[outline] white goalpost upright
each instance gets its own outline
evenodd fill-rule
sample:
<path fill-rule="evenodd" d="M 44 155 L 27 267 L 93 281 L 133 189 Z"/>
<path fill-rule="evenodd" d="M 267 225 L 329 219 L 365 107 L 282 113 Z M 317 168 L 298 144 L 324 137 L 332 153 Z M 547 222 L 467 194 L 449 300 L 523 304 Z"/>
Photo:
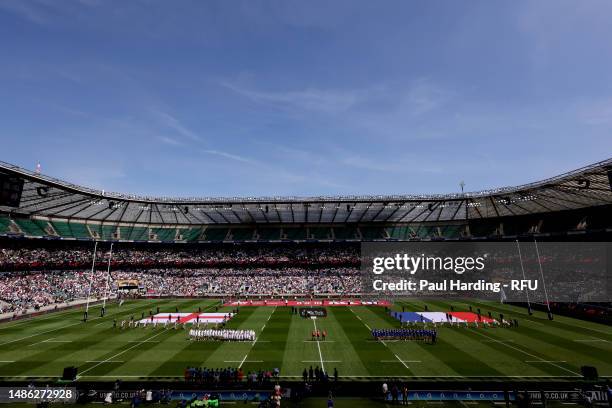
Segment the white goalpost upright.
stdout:
<path fill-rule="evenodd" d="M 537 256 L 538 260 L 539 269 L 542 281 L 543 289 L 544 291 L 548 314 L 548 319 L 552 321 L 553 317 L 550 307 L 550 303 L 548 297 L 546 285 L 540 256 L 537 241 L 534 237 L 534 242 Z"/>
<path fill-rule="evenodd" d="M 107 299 L 109 287 L 110 275 L 110 270 L 112 258 L 113 251 L 113 247 L 114 243 L 111 242 L 107 267 L 107 273 L 106 280 L 105 291 L 103 299 L 103 304 L 101 313 L 103 317 L 105 313 L 106 299 L 107 301 Z"/>
<path fill-rule="evenodd" d="M 91 291 L 92 287 L 93 279 L 95 271 L 95 264 L 96 260 L 97 250 L 98 241 L 96 239 L 94 246 L 92 265 L 91 270 L 88 289 L 86 305 L 86 309 L 84 313 L 84 321 L 87 321 L 89 308 Z"/>
<path fill-rule="evenodd" d="M 522 256 L 518 239 L 514 242 L 516 242 L 519 258 L 520 263 L 522 272 L 523 280 L 526 281 L 526 277 L 522 259 Z M 527 289 L 526 292 L 528 310 L 528 314 L 532 316 L 532 310 L 530 302 L 529 293 L 529 289 Z"/>

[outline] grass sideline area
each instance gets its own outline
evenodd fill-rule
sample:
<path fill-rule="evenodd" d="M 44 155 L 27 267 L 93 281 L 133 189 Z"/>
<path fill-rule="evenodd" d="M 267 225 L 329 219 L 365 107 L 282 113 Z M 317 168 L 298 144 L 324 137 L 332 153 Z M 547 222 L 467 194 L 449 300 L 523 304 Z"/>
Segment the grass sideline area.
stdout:
<path fill-rule="evenodd" d="M 373 341 L 369 328 L 399 327 L 399 322 L 388 315 L 383 307 L 327 307 L 327 317 L 312 320 L 291 314 L 291 307 L 241 307 L 239 313 L 228 323 L 227 328 L 253 329 L 258 334 L 255 342 L 188 341 L 186 330 L 154 328 L 113 329 L 113 320 L 136 318 L 160 307 L 160 312 L 195 312 L 200 306 L 203 311 L 231 311 L 231 307 L 222 307 L 220 301 L 208 299 L 178 300 L 128 300 L 121 306 L 109 304 L 105 318 L 99 318 L 100 305 L 91 307 L 87 324 L 82 322 L 82 309 L 65 311 L 0 324 L 0 380 L 57 379 L 65 366 L 77 365 L 80 380 L 182 380 L 185 366 L 241 367 L 244 371 L 279 368 L 283 379 L 300 379 L 304 368 L 322 366 L 331 374 L 336 367 L 341 380 L 405 379 L 411 381 L 439 379 L 444 380 L 572 380 L 581 378 L 580 367 L 584 365 L 596 366 L 601 377 L 612 377 L 612 327 L 561 316 L 550 322 L 542 311 L 528 317 L 525 309 L 509 305 L 481 302 L 404 300 L 393 303 L 392 310 L 423 311 L 426 304 L 429 311 L 449 311 L 452 304 L 455 311 L 467 311 L 469 305 L 482 311 L 517 319 L 520 323 L 518 328 L 439 327 L 438 343 L 434 345 L 413 341 Z M 312 342 L 310 335 L 314 327 L 329 332 L 326 342 Z"/>

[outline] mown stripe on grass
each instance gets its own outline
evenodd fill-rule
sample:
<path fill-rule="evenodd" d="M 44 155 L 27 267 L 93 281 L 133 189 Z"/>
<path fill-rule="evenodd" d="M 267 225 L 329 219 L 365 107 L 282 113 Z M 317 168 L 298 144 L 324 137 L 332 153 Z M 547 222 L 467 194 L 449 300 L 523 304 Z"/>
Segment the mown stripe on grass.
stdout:
<path fill-rule="evenodd" d="M 182 375 L 187 366 L 198 366 L 205 365 L 209 367 L 219 367 L 219 365 L 209 365 L 206 361 L 208 357 L 221 347 L 222 342 L 218 341 L 201 341 L 197 342 L 184 339 L 181 342 L 182 346 L 177 344 L 178 351 L 170 358 L 169 357 L 148 374 L 154 376 Z M 238 328 L 250 319 L 256 308 L 241 308 L 238 314 L 229 321 L 226 325 L 227 328 L 234 329 Z"/>
<path fill-rule="evenodd" d="M 316 320 L 317 324 L 319 330 L 328 332 L 328 340 L 335 340 L 335 343 L 319 343 L 317 350 L 320 346 L 322 359 L 330 361 L 324 365 L 331 376 L 337 366 L 340 375 L 369 375 L 368 360 L 372 355 L 377 354 L 377 349 L 372 353 L 362 347 L 368 343 L 366 343 L 369 333 L 363 325 L 359 326 L 352 312 L 347 307 L 330 307 L 328 310 L 328 316 L 324 318 Z M 362 331 L 358 332 L 353 329 L 356 324 Z M 364 338 L 362 333 L 367 334 Z M 376 364 L 381 364 L 377 360 Z"/>
<path fill-rule="evenodd" d="M 253 342 L 236 342 L 220 341 L 220 346 L 214 351 L 210 355 L 206 356 L 206 360 L 203 363 L 204 366 L 211 367 L 226 367 L 230 366 L 237 367 L 245 360 L 245 357 L 253 347 Z M 262 328 L 275 309 L 268 307 L 255 307 L 248 319 L 235 328 L 255 330 L 257 337 L 261 334 Z"/>
<path fill-rule="evenodd" d="M 98 332 L 103 329 L 93 329 L 93 327 L 97 327 L 97 325 L 90 322 L 86 323 L 80 321 L 74 324 L 60 326 L 52 331 L 36 331 L 32 333 L 37 328 L 33 327 L 23 331 L 22 336 L 18 341 L 14 341 L 2 348 L 2 352 L 20 353 L 26 355 L 32 355 L 31 350 L 23 347 L 24 344 L 30 344 L 40 342 L 40 338 L 47 339 L 51 337 L 57 338 L 65 335 L 72 336 L 77 336 L 80 334 L 87 334 L 92 332 L 89 329 L 97 330 Z M 117 309 L 116 312 L 107 314 L 107 318 L 113 317 L 114 318 L 119 317 L 123 314 L 132 312 L 136 309 L 129 309 L 123 310 Z M 87 330 L 82 329 L 87 328 Z"/>
<path fill-rule="evenodd" d="M 554 320 L 542 319 L 533 316 L 529 316 L 525 308 L 512 305 L 507 305 L 487 303 L 480 301 L 469 302 L 481 308 L 488 308 L 492 311 L 500 312 L 506 314 L 511 313 L 515 315 L 520 315 L 521 319 L 541 325 L 545 325 L 549 328 L 561 330 L 565 330 L 571 333 L 584 336 L 587 330 L 592 337 L 601 338 L 612 339 L 612 331 L 608 330 L 607 326 L 592 322 L 584 321 L 565 316 L 556 315 Z M 537 311 L 533 313 L 545 314 L 543 312 Z M 596 325 L 599 327 L 589 327 L 592 326 Z"/>
<path fill-rule="evenodd" d="M 357 376 L 366 375 L 381 376 L 412 375 L 413 371 L 408 367 L 401 363 L 395 364 L 381 362 L 397 359 L 394 353 L 384 343 L 372 341 L 371 331 L 366 325 L 358 316 L 352 308 L 345 307 L 334 309 L 333 315 L 340 321 L 345 334 L 359 358 L 361 365 L 366 370 L 364 375 L 361 371 L 348 373 L 340 372 L 340 375 L 346 375 Z"/>
<path fill-rule="evenodd" d="M 35 325 L 39 330 L 43 329 L 49 324 L 51 325 L 57 321 L 61 321 L 65 322 L 71 319 L 82 320 L 85 305 L 81 307 L 59 311 L 51 311 L 43 315 L 27 317 L 17 320 L 0 323 L 0 330 L 3 336 L 15 330 L 19 330 L 29 325 Z M 101 305 L 90 306 L 90 316 L 95 317 L 91 311 L 101 309 Z"/>
<path fill-rule="evenodd" d="M 155 359 L 148 358 L 142 359 L 145 361 L 137 361 L 139 356 L 143 355 L 152 349 L 165 350 L 165 343 L 176 336 L 185 336 L 185 331 L 181 328 L 175 331 L 170 325 L 169 328 L 160 330 L 135 328 L 130 330 L 148 332 L 148 336 L 143 339 L 139 339 L 138 343 L 125 344 L 108 353 L 102 358 L 95 358 L 98 360 L 116 359 L 120 356 L 124 363 L 119 365 L 115 364 L 105 364 L 97 363 L 92 367 L 87 367 L 80 371 L 84 374 L 86 373 L 89 377 L 93 376 L 112 375 L 119 371 L 123 374 L 129 375 L 133 373 L 129 370 L 134 370 L 136 374 L 144 375 L 148 374 L 152 364 L 155 364 Z M 196 307 L 200 302 L 198 299 L 191 301 L 183 301 L 175 302 L 175 313 L 177 308 L 181 311 L 189 311 Z M 155 355 L 159 358 L 163 356 L 163 352 Z M 160 341 L 157 343 L 147 341 L 153 340 Z M 165 309 L 170 308 L 166 304 Z"/>
<path fill-rule="evenodd" d="M 23 348 L 20 350 L 28 354 L 20 358 L 15 358 L 16 362 L 8 366 L 3 366 L 3 375 L 14 375 L 33 374 L 37 371 L 43 370 L 47 372 L 54 370 L 60 371 L 65 364 L 71 357 L 67 350 L 76 350 L 75 354 L 79 352 L 85 354 L 83 360 L 74 359 L 74 362 L 96 359 L 99 360 L 91 351 L 95 350 L 95 345 L 109 338 L 113 338 L 116 333 L 111 329 L 98 329 L 91 326 L 87 323 L 80 323 L 81 326 L 71 328 L 61 327 L 67 332 L 60 334 L 67 340 L 73 340 L 73 343 L 66 344 L 52 343 L 48 343 L 49 347 L 47 345 L 39 345 L 30 352 L 30 348 Z M 125 314 L 129 314 L 133 311 L 131 310 L 113 312 L 113 316 L 120 317 Z M 16 351 L 10 354 L 16 357 Z M 57 336 L 61 333 L 56 332 L 53 336 Z"/>
<path fill-rule="evenodd" d="M 399 356 L 404 360 L 421 360 L 421 363 L 410 364 L 411 368 L 415 375 L 459 375 L 455 371 L 439 358 L 438 348 L 434 345 L 427 344 L 417 341 L 409 341 L 407 342 L 387 342 L 388 346 Z M 366 322 L 373 327 L 380 328 L 384 328 L 399 327 L 398 321 L 385 312 L 383 308 L 371 306 L 354 309 L 362 318 Z"/>
<path fill-rule="evenodd" d="M 438 337 L 437 344 L 432 347 L 436 347 L 436 353 L 443 362 L 459 375 L 472 376 L 503 376 L 504 374 L 479 356 L 466 352 L 455 345 L 453 339 L 447 339 L 441 332 Z M 400 322 L 390 316 L 385 317 L 397 327 L 400 327 Z"/>
<path fill-rule="evenodd" d="M 495 348 L 499 352 L 514 357 L 518 362 L 522 361 L 526 364 L 530 365 L 534 371 L 542 370 L 553 375 L 579 375 L 574 367 L 568 364 L 549 363 L 544 365 L 533 363 L 527 363 L 524 361 L 535 358 L 544 361 L 551 361 L 560 359 L 538 350 L 525 346 L 526 341 L 520 337 L 522 333 L 518 333 L 515 329 L 497 328 L 489 330 L 484 334 L 485 329 L 481 327 L 477 329 L 473 328 L 463 329 L 457 326 L 456 331 L 473 337 L 484 338 L 495 341 L 486 344 L 488 347 Z M 429 306 L 446 310 L 450 307 L 450 304 L 440 301 L 433 302 L 428 302 Z M 503 341 L 512 338 L 518 341 L 512 344 L 510 344 Z M 507 335 L 504 338 L 499 336 L 503 334 Z M 571 367 L 570 369 L 566 365 Z"/>
<path fill-rule="evenodd" d="M 298 315 L 290 314 L 286 332 L 285 344 L 282 358 L 281 375 L 294 376 L 301 376 L 301 370 L 303 370 L 303 364 L 300 362 L 307 348 L 312 349 L 312 345 L 299 344 L 300 339 L 303 344 L 304 330 L 304 323 L 305 319 Z M 308 350 L 309 353 L 314 351 Z"/>
<path fill-rule="evenodd" d="M 50 333 L 54 333 L 60 330 L 65 329 L 79 325 L 84 324 L 81 319 L 68 324 L 63 324 L 67 322 L 60 320 L 54 321 L 52 328 L 46 328 L 42 330 L 36 326 L 28 327 L 21 327 L 19 331 L 13 334 L 18 334 L 13 339 L 11 335 L 3 335 L 3 341 L 0 345 L 3 351 L 10 350 L 21 346 L 19 345 L 14 345 L 23 341 L 27 341 L 38 336 L 42 336 Z M 88 321 L 103 319 L 99 317 L 94 317 Z M 30 332 L 35 329 L 34 333 Z M 5 338 L 7 337 L 12 339 Z"/>
<path fill-rule="evenodd" d="M 288 328 L 290 327 L 292 315 L 290 307 L 279 307 L 274 310 L 265 323 L 265 327 L 258 337 L 258 341 L 254 345 L 247 355 L 247 360 L 242 366 L 243 371 L 247 372 L 253 370 L 278 368 L 282 370 L 284 353 L 286 348 L 289 336 Z M 247 361 L 261 361 L 256 363 Z"/>
<path fill-rule="evenodd" d="M 525 361 L 526 357 L 525 351 L 517 351 L 515 348 L 518 343 L 512 343 L 511 347 L 508 346 L 508 337 L 499 338 L 491 335 L 492 333 L 497 334 L 511 334 L 510 329 L 498 328 L 493 328 L 489 330 L 482 327 L 478 328 L 470 327 L 457 326 L 452 328 L 446 327 L 440 328 L 441 332 L 463 339 L 473 345 L 473 353 L 479 355 L 481 360 L 485 355 L 487 360 L 502 370 L 507 376 L 518 375 L 568 375 L 569 373 L 554 366 L 538 364 L 529 364 Z M 447 310 L 447 305 L 440 303 L 430 302 L 428 306 L 441 307 L 441 310 Z"/>

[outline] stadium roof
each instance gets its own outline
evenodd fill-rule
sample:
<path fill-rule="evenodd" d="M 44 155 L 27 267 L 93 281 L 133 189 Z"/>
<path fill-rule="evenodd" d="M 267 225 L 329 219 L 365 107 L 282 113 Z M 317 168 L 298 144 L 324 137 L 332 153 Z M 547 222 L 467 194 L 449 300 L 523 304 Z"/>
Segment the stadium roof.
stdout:
<path fill-rule="evenodd" d="M 372 222 L 413 223 L 436 221 L 463 221 L 470 219 L 523 215 L 584 208 L 612 204 L 612 158 L 554 177 L 525 185 L 458 194 L 365 196 L 281 197 L 213 197 L 191 198 L 153 197 L 106 192 L 77 185 L 40 174 L 0 161 L 0 177 L 10 177 L 19 183 L 23 180 L 23 189 L 19 202 L 10 206 L 0 206 L 0 211 L 36 216 L 112 223 L 178 225 L 278 223 L 368 223 Z"/>

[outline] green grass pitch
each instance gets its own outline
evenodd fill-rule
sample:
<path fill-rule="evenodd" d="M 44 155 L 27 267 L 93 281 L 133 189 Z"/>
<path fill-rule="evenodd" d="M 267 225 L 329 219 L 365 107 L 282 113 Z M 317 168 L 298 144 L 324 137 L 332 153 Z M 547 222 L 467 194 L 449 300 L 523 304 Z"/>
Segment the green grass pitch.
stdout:
<path fill-rule="evenodd" d="M 185 366 L 227 367 L 240 366 L 246 371 L 263 368 L 280 368 L 282 378 L 299 379 L 305 366 L 322 366 L 331 374 L 336 367 L 342 379 L 406 378 L 414 380 L 483 378 L 544 379 L 580 378 L 580 365 L 596 366 L 601 377 L 612 377 L 612 328 L 604 325 L 558 316 L 551 323 L 541 311 L 529 317 L 524 309 L 508 305 L 470 301 L 472 307 L 518 319 L 521 326 L 517 328 L 472 328 L 456 327 L 439 329 L 438 343 L 433 345 L 416 342 L 376 342 L 371 339 L 369 328 L 396 327 L 400 324 L 385 313 L 381 307 L 327 307 L 328 317 L 312 320 L 291 314 L 291 307 L 241 307 L 238 315 L 230 321 L 228 327 L 254 329 L 258 335 L 256 342 L 193 342 L 188 340 L 186 331 L 158 328 L 113 329 L 112 320 L 128 319 L 132 314 L 137 318 L 159 307 L 161 312 L 174 312 L 177 306 L 181 312 L 208 311 L 220 305 L 219 301 L 207 299 L 192 300 L 134 300 L 125 302 L 121 307 L 115 304 L 110 305 L 104 318 L 99 317 L 99 305 L 90 308 L 90 320 L 86 323 L 81 322 L 82 310 L 65 311 L 29 319 L 0 324 L 0 375 L 3 380 L 23 380 L 30 377 L 60 377 L 65 366 L 78 365 L 80 380 L 106 380 L 181 379 Z M 448 311 L 453 304 L 456 311 L 468 310 L 468 304 L 463 301 L 395 301 L 393 309 L 421 311 L 426 303 L 430 311 Z M 330 333 L 326 342 L 310 342 L 310 334 L 315 325 Z"/>

